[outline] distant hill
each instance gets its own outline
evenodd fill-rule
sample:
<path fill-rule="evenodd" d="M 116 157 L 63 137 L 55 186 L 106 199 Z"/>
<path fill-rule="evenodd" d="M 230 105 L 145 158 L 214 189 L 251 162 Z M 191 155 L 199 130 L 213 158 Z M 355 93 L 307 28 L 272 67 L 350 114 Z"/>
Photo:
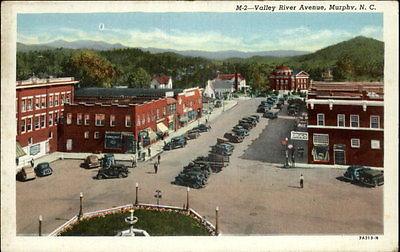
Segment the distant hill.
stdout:
<path fill-rule="evenodd" d="M 185 56 L 194 57 L 201 57 L 209 59 L 219 59 L 221 60 L 229 58 L 248 58 L 256 56 L 285 57 L 303 55 L 309 53 L 305 51 L 287 50 L 260 51 L 258 52 L 247 52 L 235 50 L 217 51 L 188 50 L 161 49 L 157 48 L 144 48 L 140 47 L 138 49 L 152 53 L 158 53 L 171 52 Z M 29 44 L 17 43 L 17 51 L 36 51 L 45 50 L 53 48 L 82 49 L 90 49 L 103 51 L 107 50 L 128 48 L 130 48 L 119 43 L 113 44 L 101 41 L 83 40 L 79 40 L 70 42 L 63 40 L 57 40 L 43 44 Z"/>

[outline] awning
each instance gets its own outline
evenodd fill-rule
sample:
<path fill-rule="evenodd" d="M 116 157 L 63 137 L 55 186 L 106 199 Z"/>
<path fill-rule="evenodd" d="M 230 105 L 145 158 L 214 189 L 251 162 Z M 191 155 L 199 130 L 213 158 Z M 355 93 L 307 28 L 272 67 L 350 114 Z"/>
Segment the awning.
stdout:
<path fill-rule="evenodd" d="M 168 128 L 166 127 L 164 123 L 160 122 L 162 123 L 158 123 L 157 126 L 157 131 L 163 133 L 164 133 L 168 132 Z"/>
<path fill-rule="evenodd" d="M 23 149 L 22 148 L 22 147 L 18 141 L 16 143 L 16 157 L 19 158 L 23 156 L 27 155 Z"/>

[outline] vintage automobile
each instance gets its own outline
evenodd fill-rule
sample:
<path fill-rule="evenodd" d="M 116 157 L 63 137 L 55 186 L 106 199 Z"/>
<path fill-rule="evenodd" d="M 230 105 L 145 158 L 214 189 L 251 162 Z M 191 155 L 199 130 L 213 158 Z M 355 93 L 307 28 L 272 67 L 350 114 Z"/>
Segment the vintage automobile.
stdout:
<path fill-rule="evenodd" d="M 34 168 L 30 166 L 26 166 L 21 169 L 21 170 L 17 175 L 17 179 L 21 181 L 26 181 L 31 180 L 36 178 L 36 174 Z"/>
<path fill-rule="evenodd" d="M 235 125 L 237 126 L 233 127 L 232 131 L 236 134 L 240 136 L 247 136 L 249 135 L 249 131 L 245 129 L 241 126 L 239 125 Z"/>
<path fill-rule="evenodd" d="M 48 162 L 42 162 L 44 163 L 39 163 L 35 168 L 34 170 L 37 176 L 39 177 L 48 176 L 52 174 L 53 173 L 53 169 L 50 166 Z"/>
<path fill-rule="evenodd" d="M 101 163 L 99 159 L 96 155 L 90 155 L 88 156 L 87 156 L 84 163 L 84 167 L 88 169 L 95 168 L 97 168 L 101 166 Z"/>
<path fill-rule="evenodd" d="M 238 143 L 243 142 L 243 136 L 240 136 L 236 134 L 233 132 L 228 132 L 224 134 L 224 138 L 225 138 L 231 142 L 234 143 Z"/>
<path fill-rule="evenodd" d="M 211 146 L 211 153 L 219 154 L 222 155 L 229 156 L 233 153 L 233 149 L 227 148 L 228 147 L 221 145 L 223 144 L 216 144 L 218 145 Z"/>
<path fill-rule="evenodd" d="M 240 120 L 238 125 L 242 126 L 243 128 L 247 130 L 251 130 L 254 126 L 250 123 Z"/>
<path fill-rule="evenodd" d="M 383 171 L 375 170 L 372 169 L 367 167 L 361 166 L 349 166 L 343 176 L 346 180 L 350 181 L 353 183 L 359 183 L 364 184 L 364 185 L 373 187 L 383 185 L 384 183 L 384 175 Z"/>
<path fill-rule="evenodd" d="M 104 167 L 100 168 L 96 176 L 96 178 L 100 180 L 100 179 L 115 178 L 125 178 L 127 177 L 129 172 L 127 167 L 123 165 L 112 165 L 108 167 Z"/>
<path fill-rule="evenodd" d="M 261 106 L 258 107 L 256 112 L 259 113 L 264 113 L 268 111 L 271 107 L 269 106 L 262 106 L 260 107 Z"/>
<path fill-rule="evenodd" d="M 250 118 L 254 118 L 258 123 L 260 119 L 260 116 L 258 115 L 252 115 L 250 116 L 248 117 Z"/>
<path fill-rule="evenodd" d="M 209 125 L 201 124 L 197 126 L 193 128 L 193 129 L 197 130 L 202 133 L 202 132 L 206 132 L 210 130 L 211 128 Z"/>
<path fill-rule="evenodd" d="M 182 148 L 186 146 L 187 142 L 186 137 L 182 135 L 180 136 L 179 136 L 172 138 L 170 142 L 166 143 L 163 148 L 165 150 L 170 150 L 178 148 Z"/>
<path fill-rule="evenodd" d="M 278 117 L 278 111 L 269 111 L 265 112 L 263 116 L 266 118 L 273 119 L 279 118 Z"/>
<path fill-rule="evenodd" d="M 200 135 L 200 131 L 196 129 L 192 129 L 192 130 L 187 131 L 185 134 L 186 139 L 189 140 L 198 138 Z"/>

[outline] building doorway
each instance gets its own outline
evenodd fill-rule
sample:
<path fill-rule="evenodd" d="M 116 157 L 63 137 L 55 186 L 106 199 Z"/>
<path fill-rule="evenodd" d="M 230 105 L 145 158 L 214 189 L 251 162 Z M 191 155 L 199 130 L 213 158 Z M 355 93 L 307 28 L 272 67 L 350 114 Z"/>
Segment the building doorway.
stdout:
<path fill-rule="evenodd" d="M 334 146 L 334 164 L 340 165 L 344 165 L 346 164 L 345 153 L 345 145 L 339 144 L 335 145 Z"/>
<path fill-rule="evenodd" d="M 67 151 L 71 151 L 72 149 L 72 139 L 67 139 L 66 144 L 66 149 Z"/>

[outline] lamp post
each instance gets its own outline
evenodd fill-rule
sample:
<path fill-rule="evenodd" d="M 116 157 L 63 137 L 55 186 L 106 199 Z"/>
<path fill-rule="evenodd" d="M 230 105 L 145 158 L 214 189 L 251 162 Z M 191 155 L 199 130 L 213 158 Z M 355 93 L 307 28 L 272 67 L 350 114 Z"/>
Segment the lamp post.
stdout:
<path fill-rule="evenodd" d="M 136 182 L 136 190 L 135 205 L 139 204 L 138 203 L 138 192 L 139 184 L 140 183 Z"/>
<path fill-rule="evenodd" d="M 187 187 L 187 197 L 186 206 L 186 210 L 189 210 L 189 195 L 190 189 L 191 188 Z"/>
<path fill-rule="evenodd" d="M 83 194 L 84 193 L 80 192 L 80 208 L 78 216 L 78 220 L 80 221 L 83 215 Z"/>
<path fill-rule="evenodd" d="M 217 206 L 215 210 L 216 214 L 216 225 L 215 227 L 216 231 L 217 236 L 219 232 L 218 221 L 218 217 L 219 207 Z"/>
<path fill-rule="evenodd" d="M 157 200 L 157 205 L 158 207 L 159 203 L 160 198 L 162 198 L 161 192 L 162 194 L 161 190 L 156 190 L 156 194 L 154 196 Z"/>
<path fill-rule="evenodd" d="M 39 215 L 39 228 L 38 233 L 40 237 L 42 234 L 42 215 Z"/>

